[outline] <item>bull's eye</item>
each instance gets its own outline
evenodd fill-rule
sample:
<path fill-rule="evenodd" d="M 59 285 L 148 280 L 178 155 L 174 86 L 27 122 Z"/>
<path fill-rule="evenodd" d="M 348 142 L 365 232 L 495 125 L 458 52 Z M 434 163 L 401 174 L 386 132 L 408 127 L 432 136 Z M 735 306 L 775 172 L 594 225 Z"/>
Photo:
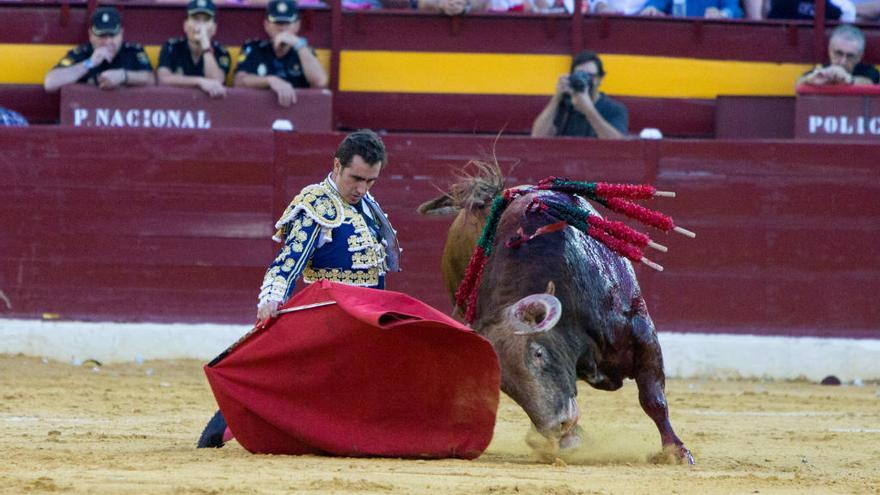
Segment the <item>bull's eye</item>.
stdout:
<path fill-rule="evenodd" d="M 531 342 L 529 348 L 530 346 L 530 352 L 533 363 L 538 366 L 544 366 L 546 361 L 547 354 L 546 353 L 546 349 L 541 345 L 535 342 Z"/>

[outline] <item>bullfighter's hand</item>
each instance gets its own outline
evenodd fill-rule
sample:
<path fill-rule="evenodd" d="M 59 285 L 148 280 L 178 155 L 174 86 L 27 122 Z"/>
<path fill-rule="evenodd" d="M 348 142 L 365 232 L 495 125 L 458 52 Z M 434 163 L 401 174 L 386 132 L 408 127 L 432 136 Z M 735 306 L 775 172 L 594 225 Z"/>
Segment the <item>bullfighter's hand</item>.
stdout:
<path fill-rule="evenodd" d="M 260 321 L 264 321 L 270 318 L 275 318 L 278 314 L 278 309 L 279 303 L 276 301 L 269 301 L 262 304 L 258 307 L 257 318 Z"/>
<path fill-rule="evenodd" d="M 201 90 L 203 91 L 213 98 L 221 98 L 226 96 L 226 89 L 224 85 L 219 81 L 213 79 L 205 78 L 201 78 L 198 83 Z"/>
<path fill-rule="evenodd" d="M 270 87 L 277 95 L 279 105 L 285 108 L 296 102 L 296 94 L 292 85 L 288 82 L 276 76 L 266 76 Z"/>
<path fill-rule="evenodd" d="M 100 73 L 97 79 L 99 88 L 104 89 L 113 89 L 122 86 L 125 80 L 125 76 L 124 69 L 112 69 Z"/>

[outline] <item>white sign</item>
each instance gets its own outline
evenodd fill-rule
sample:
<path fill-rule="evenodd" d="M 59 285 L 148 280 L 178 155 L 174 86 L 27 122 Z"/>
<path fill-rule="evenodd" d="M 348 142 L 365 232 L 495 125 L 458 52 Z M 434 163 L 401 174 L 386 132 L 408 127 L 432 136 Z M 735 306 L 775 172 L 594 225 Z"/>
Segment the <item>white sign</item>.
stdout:
<path fill-rule="evenodd" d="M 73 126 L 78 127 L 150 128 L 211 129 L 211 116 L 204 110 L 195 111 L 174 109 L 129 109 L 97 108 L 92 111 L 85 108 L 74 108 L 73 113 Z"/>

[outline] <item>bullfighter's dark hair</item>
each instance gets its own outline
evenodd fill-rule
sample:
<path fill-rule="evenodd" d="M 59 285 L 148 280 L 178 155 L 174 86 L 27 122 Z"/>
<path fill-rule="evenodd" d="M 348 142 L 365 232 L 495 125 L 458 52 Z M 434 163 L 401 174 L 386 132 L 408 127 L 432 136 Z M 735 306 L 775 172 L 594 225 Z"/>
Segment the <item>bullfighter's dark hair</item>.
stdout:
<path fill-rule="evenodd" d="M 600 77 L 605 75 L 603 64 L 598 54 L 594 51 L 588 50 L 584 50 L 575 56 L 572 61 L 570 69 L 570 73 L 574 72 L 575 67 L 588 62 L 593 62 L 596 64 L 598 73 L 597 73 Z"/>
<path fill-rule="evenodd" d="M 384 144 L 378 134 L 368 129 L 363 129 L 351 133 L 345 138 L 339 146 L 335 155 L 343 167 L 347 167 L 351 165 L 351 161 L 355 155 L 359 155 L 367 164 L 372 165 L 380 162 L 380 169 L 385 167 L 387 164 L 386 152 Z"/>

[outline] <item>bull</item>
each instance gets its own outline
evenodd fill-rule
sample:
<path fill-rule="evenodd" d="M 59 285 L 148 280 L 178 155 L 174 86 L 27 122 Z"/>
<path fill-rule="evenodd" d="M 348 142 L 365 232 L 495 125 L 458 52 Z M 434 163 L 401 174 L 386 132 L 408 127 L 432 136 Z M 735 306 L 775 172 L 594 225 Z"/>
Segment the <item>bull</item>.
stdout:
<path fill-rule="evenodd" d="M 524 233 L 538 233 L 559 220 L 532 206 L 538 201 L 551 201 L 576 206 L 595 214 L 592 204 L 576 195 L 546 190 L 533 190 L 511 200 L 498 221 L 491 257 L 487 258 L 476 294 L 473 329 L 491 342 L 501 362 L 502 390 L 524 409 L 537 431 L 560 449 L 572 449 L 580 443 L 576 380 L 580 378 L 596 389 L 611 391 L 621 388 L 625 378 L 636 380 L 640 405 L 659 430 L 663 451 L 672 453 L 678 460 L 693 464 L 693 456 L 675 433 L 668 417 L 662 351 L 631 263 L 590 236 L 568 225 L 523 242 Z M 492 199 L 503 190 L 503 179 L 497 165 L 481 164 L 477 176 L 465 176 L 447 193 L 419 206 L 420 214 L 458 213 L 447 235 L 442 261 L 444 284 L 453 300 L 487 219 Z"/>

